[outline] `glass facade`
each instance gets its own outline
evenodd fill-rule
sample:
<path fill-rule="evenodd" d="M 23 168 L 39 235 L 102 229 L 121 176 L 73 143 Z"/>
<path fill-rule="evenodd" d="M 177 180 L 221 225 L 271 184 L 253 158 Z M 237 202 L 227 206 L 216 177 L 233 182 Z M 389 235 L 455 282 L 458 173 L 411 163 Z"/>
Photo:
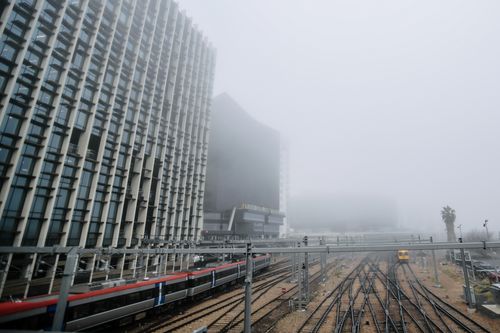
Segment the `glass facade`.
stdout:
<path fill-rule="evenodd" d="M 1 3 L 0 45 L 0 246 L 27 246 L 138 247 L 144 238 L 158 238 L 172 240 L 198 240 L 201 231 L 209 120 L 209 111 L 215 62 L 215 52 L 204 36 L 180 10 L 175 2 L 167 0 L 16 0 L 8 0 Z"/>

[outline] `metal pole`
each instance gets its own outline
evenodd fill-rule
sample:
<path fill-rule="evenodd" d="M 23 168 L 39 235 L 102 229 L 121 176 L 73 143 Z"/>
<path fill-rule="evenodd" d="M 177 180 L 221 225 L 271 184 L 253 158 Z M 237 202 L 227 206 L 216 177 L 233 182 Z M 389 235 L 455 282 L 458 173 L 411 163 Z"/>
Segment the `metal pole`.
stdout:
<path fill-rule="evenodd" d="M 137 267 L 138 261 L 138 254 L 135 254 L 135 257 L 133 263 L 133 278 L 137 277 L 136 276 Z"/>
<path fill-rule="evenodd" d="M 105 270 L 105 281 L 108 280 L 109 276 L 109 270 L 110 272 L 109 264 L 111 260 L 111 255 L 109 258 L 105 260 L 105 265 L 106 263 Z"/>
<path fill-rule="evenodd" d="M 3 294 L 4 289 L 6 282 L 8 273 L 12 259 L 13 255 L 12 253 L 8 255 L 4 263 L 3 261 L 3 257 L 1 258 L 2 262 L 3 269 L 1 270 L 0 289 L 0 298 Z"/>
<path fill-rule="evenodd" d="M 293 256 L 293 278 L 294 282 L 297 282 L 299 278 L 298 268 L 299 262 L 299 255 L 298 253 L 294 253 Z M 294 249 L 295 248 L 297 247 L 297 243 L 294 242 L 293 245 Z"/>
<path fill-rule="evenodd" d="M 303 265 L 302 260 L 298 261 L 297 274 L 297 288 L 298 290 L 297 295 L 298 293 L 297 306 L 298 310 L 302 310 L 303 290 L 303 271 L 302 269 Z M 300 248 L 301 246 L 300 242 L 297 242 L 297 247 Z M 298 259 L 299 259 L 303 258 L 299 252 L 298 255 Z"/>
<path fill-rule="evenodd" d="M 326 278 L 326 253 L 321 253 L 320 256 L 321 274 L 321 281 L 324 282 L 325 282 Z M 320 240 L 320 245 L 325 245 L 325 240 L 323 236 Z"/>
<path fill-rule="evenodd" d="M 77 247 L 71 249 L 67 255 L 62 279 L 60 288 L 58 301 L 53 321 L 52 328 L 53 331 L 64 331 L 64 320 L 65 312 L 67 305 L 67 300 L 72 281 L 72 278 L 76 268 L 77 260 L 78 262 Z"/>
<path fill-rule="evenodd" d="M 438 274 L 437 261 L 436 262 L 435 250 L 431 250 L 433 262 L 434 272 L 435 283 L 435 287 L 439 288 L 441 287 Z M 430 243 L 433 243 L 433 238 L 431 235 L 430 239 Z"/>
<path fill-rule="evenodd" d="M 300 279 L 300 267 L 301 255 L 300 253 L 296 253 L 294 259 L 294 264 L 295 280 L 298 282 Z M 294 247 L 296 248 L 300 247 L 300 242 L 297 242 Z"/>
<path fill-rule="evenodd" d="M 31 282 L 32 278 L 33 278 L 34 268 L 36 265 L 37 256 L 36 252 L 33 256 L 31 264 L 28 267 L 28 275 L 27 282 L 25 288 L 24 294 L 23 295 L 23 299 L 26 299 L 28 295 Z"/>
<path fill-rule="evenodd" d="M 146 259 L 144 265 L 144 278 L 147 278 L 148 268 L 148 266 L 150 254 L 149 253 L 146 255 Z"/>
<path fill-rule="evenodd" d="M 144 272 L 144 254 L 143 256 L 142 252 L 138 258 L 138 266 L 137 275 L 140 280 L 141 277 L 141 271 Z"/>
<path fill-rule="evenodd" d="M 177 260 L 176 255 L 177 257 L 176 253 L 173 253 L 172 256 L 172 272 L 175 272 L 176 258 Z M 176 249 L 176 245 L 174 243 L 173 248 L 174 249 Z"/>
<path fill-rule="evenodd" d="M 489 239 L 488 224 L 488 220 L 487 218 L 484 222 L 483 226 L 485 227 L 486 231 L 486 241 L 490 240 Z"/>
<path fill-rule="evenodd" d="M 471 272 L 473 280 L 476 281 L 475 273 L 474 268 L 473 262 L 472 259 L 472 254 L 471 257 Z"/>
<path fill-rule="evenodd" d="M 163 270 L 163 261 L 164 257 L 161 253 L 159 256 L 158 263 L 156 271 L 157 271 L 157 275 L 161 275 Z"/>
<path fill-rule="evenodd" d="M 123 254 L 122 256 L 120 268 L 120 279 L 122 279 L 123 278 L 125 262 L 126 260 L 126 254 Z"/>
<path fill-rule="evenodd" d="M 323 264 L 324 274 L 323 272 L 324 276 L 324 282 L 326 281 L 327 277 L 326 273 L 327 259 L 327 253 L 324 253 L 323 256 Z"/>
<path fill-rule="evenodd" d="M 245 288 L 245 292 L 244 327 L 244 333 L 251 333 L 251 327 L 252 321 L 251 316 L 252 312 L 251 308 L 252 298 L 252 271 L 253 267 L 252 262 L 252 244 L 247 242 L 246 257 L 246 269 Z"/>
<path fill-rule="evenodd" d="M 470 285 L 467 268 L 466 265 L 465 256 L 465 252 L 463 248 L 460 249 L 461 254 L 462 264 L 464 275 L 464 279 L 466 287 L 465 294 L 466 301 L 468 308 L 472 308 L 471 300 L 470 289 Z M 463 242 L 462 238 L 459 238 L 459 242 L 461 243 Z"/>
<path fill-rule="evenodd" d="M 304 254 L 304 269 L 305 267 L 304 274 L 304 299 L 307 304 L 309 300 L 309 255 L 306 251 Z M 304 246 L 307 247 L 308 245 L 308 238 L 306 235 L 304 238 Z"/>
<path fill-rule="evenodd" d="M 51 275 L 51 279 L 49 285 L 48 294 L 51 294 L 52 292 L 53 287 L 57 270 L 60 255 L 58 254 L 57 254 L 54 261 L 54 265 L 52 267 Z"/>
<path fill-rule="evenodd" d="M 181 265 L 179 269 L 179 271 L 182 271 L 182 266 L 184 263 L 184 254 L 181 254 Z M 184 248 L 184 244 L 180 245 L 182 250 Z"/>
<path fill-rule="evenodd" d="M 168 255 L 166 252 L 164 255 L 164 261 L 163 274 L 165 275 L 167 274 L 168 264 Z"/>
<path fill-rule="evenodd" d="M 191 254 L 188 254 L 187 257 L 186 269 L 189 270 L 190 262 L 191 258 Z M 191 249 L 191 243 L 188 244 L 188 249 Z"/>

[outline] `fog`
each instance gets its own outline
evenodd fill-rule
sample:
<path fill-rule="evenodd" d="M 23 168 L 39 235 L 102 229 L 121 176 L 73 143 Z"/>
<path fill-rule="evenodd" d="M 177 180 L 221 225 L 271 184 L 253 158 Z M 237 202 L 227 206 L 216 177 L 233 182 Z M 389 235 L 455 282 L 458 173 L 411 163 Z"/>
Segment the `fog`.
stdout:
<path fill-rule="evenodd" d="M 281 132 L 290 145 L 290 197 L 295 198 L 354 196 L 383 198 L 396 206 L 398 226 L 417 230 L 444 231 L 439 208 L 450 204 L 457 212 L 456 224 L 463 224 L 464 231 L 482 228 L 482 222 L 488 218 L 490 230 L 500 230 L 500 1 L 482 1 L 292 1 L 180 0 L 181 4 L 218 49 L 214 94 L 227 92 L 255 118 Z M 299 228 L 302 221 L 294 221 Z"/>

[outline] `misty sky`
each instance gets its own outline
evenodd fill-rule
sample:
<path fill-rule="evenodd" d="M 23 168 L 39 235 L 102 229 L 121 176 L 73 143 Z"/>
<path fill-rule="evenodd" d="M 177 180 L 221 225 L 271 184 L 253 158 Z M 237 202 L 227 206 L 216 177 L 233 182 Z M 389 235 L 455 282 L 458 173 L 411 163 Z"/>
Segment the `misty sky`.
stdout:
<path fill-rule="evenodd" d="M 257 119 L 279 130 L 290 142 L 291 195 L 324 193 L 374 195 L 396 200 L 401 223 L 416 223 L 422 228 L 441 230 L 445 228 L 440 219 L 439 208 L 448 203 L 457 210 L 457 224 L 462 223 L 465 230 L 481 229 L 484 218 L 490 219 L 490 230 L 500 229 L 500 1 L 400 1 L 305 1 L 179 0 L 180 4 L 206 34 L 217 49 L 217 64 L 214 93 L 227 92 Z"/>

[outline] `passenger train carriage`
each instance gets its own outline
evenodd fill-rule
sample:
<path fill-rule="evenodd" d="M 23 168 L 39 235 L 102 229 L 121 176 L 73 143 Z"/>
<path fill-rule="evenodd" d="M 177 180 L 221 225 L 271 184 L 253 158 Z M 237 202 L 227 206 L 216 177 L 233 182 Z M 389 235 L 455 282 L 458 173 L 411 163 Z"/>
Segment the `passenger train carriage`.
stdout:
<path fill-rule="evenodd" d="M 125 323 L 145 317 L 147 312 L 173 302 L 194 298 L 198 295 L 212 290 L 218 287 L 234 283 L 245 275 L 246 267 L 246 261 L 241 261 L 190 272 L 182 272 L 152 279 L 79 294 L 71 293 L 69 297 L 65 317 L 65 330 L 72 331 L 86 330 L 106 323 L 117 322 Z M 55 311 L 58 298 L 56 294 L 42 297 L 33 297 L 21 302 L 6 302 L 0 303 L 0 328 L 5 329 L 11 328 L 20 329 L 50 329 Z M 254 258 L 253 263 L 254 273 L 270 266 L 270 255 L 265 255 Z"/>

